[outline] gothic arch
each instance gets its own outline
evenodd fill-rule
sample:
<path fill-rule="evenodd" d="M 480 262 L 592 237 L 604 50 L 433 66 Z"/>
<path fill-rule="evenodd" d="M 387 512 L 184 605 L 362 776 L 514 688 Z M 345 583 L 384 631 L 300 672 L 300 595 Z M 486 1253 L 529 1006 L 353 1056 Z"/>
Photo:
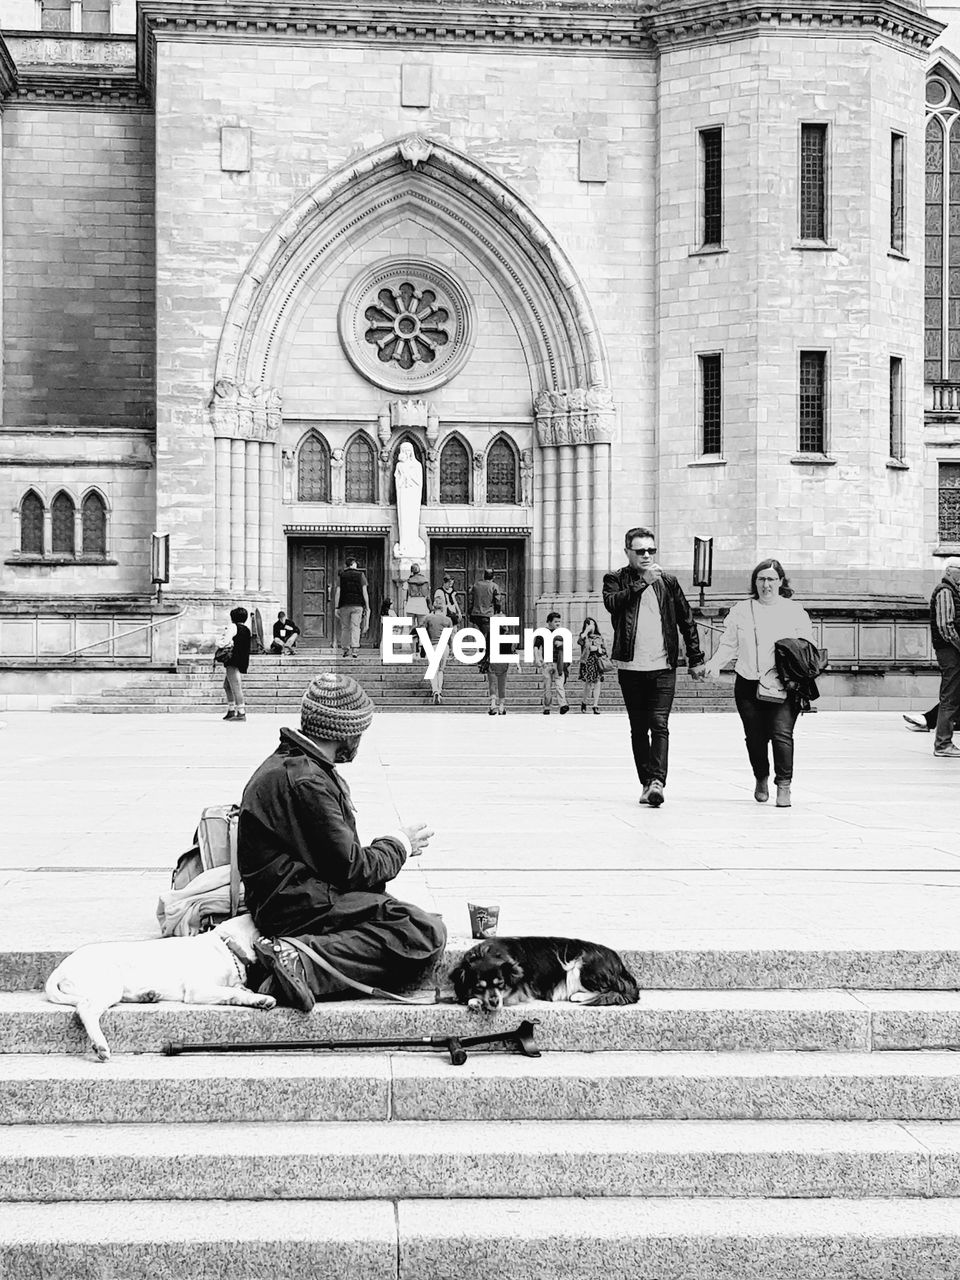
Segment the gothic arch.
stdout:
<path fill-rule="evenodd" d="M 446 452 L 452 446 L 454 451 L 459 447 L 463 451 L 462 456 L 464 461 L 466 494 L 460 501 L 468 504 L 473 496 L 473 479 L 474 451 L 468 441 L 461 432 L 453 430 L 445 434 L 439 445 L 438 463 L 439 469 L 439 494 L 441 503 L 454 502 L 452 498 L 444 496 L 444 480 L 445 457 L 448 467 L 451 455 Z"/>
<path fill-rule="evenodd" d="M 391 141 L 344 165 L 300 198 L 262 241 L 243 274 L 229 306 L 218 351 L 215 379 L 241 385 L 273 385 L 282 337 L 297 309 L 304 282 L 371 236 L 373 226 L 411 215 L 440 230 L 457 248 L 473 260 L 504 299 L 518 327 L 535 390 L 610 384 L 607 357 L 587 296 L 564 250 L 527 204 L 491 171 L 439 141 L 411 135 Z"/>
<path fill-rule="evenodd" d="M 402 431 L 395 441 L 391 443 L 388 467 L 387 485 L 389 492 L 389 504 L 396 505 L 396 489 L 395 470 L 400 448 L 404 442 L 409 442 L 413 448 L 415 455 L 423 470 L 423 482 L 421 494 L 421 503 L 425 506 L 428 501 L 427 468 L 428 454 L 426 446 L 419 434 L 407 429 Z"/>
<path fill-rule="evenodd" d="M 354 432 L 347 441 L 344 450 L 345 482 L 345 498 L 346 502 L 359 501 L 376 503 L 378 499 L 378 475 L 379 467 L 376 444 L 370 434 L 361 428 Z M 371 468 L 371 487 L 372 493 L 370 498 L 351 498 L 351 452 L 358 448 L 362 448 L 368 451 Z"/>
<path fill-rule="evenodd" d="M 331 453 L 328 441 L 316 428 L 310 428 L 299 441 L 296 451 L 296 488 L 297 500 L 303 502 L 329 502 L 331 498 Z"/>
<path fill-rule="evenodd" d="M 500 432 L 491 442 L 486 451 L 486 464 L 484 472 L 485 501 L 488 503 L 501 501 L 501 499 L 491 499 L 489 487 L 491 482 L 490 471 L 491 459 L 497 447 L 501 446 L 508 450 L 513 462 L 513 498 L 509 501 L 513 504 L 519 503 L 521 497 L 520 474 L 520 451 L 515 441 L 505 432 Z"/>

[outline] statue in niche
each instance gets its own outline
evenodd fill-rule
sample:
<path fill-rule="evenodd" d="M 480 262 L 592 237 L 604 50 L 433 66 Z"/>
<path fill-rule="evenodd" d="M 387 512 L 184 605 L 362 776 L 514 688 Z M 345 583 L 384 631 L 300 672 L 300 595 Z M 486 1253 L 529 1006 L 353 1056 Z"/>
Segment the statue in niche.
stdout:
<path fill-rule="evenodd" d="M 412 557 L 423 559 L 426 555 L 426 547 L 419 533 L 423 478 L 423 468 L 417 459 L 411 443 L 405 440 L 400 448 L 394 474 L 396 486 L 399 539 L 394 548 L 394 556 L 399 559 Z"/>
<path fill-rule="evenodd" d="M 532 449 L 524 449 L 521 453 L 520 469 L 521 485 L 521 501 L 524 506 L 531 506 L 533 499 L 533 478 L 534 466 Z"/>

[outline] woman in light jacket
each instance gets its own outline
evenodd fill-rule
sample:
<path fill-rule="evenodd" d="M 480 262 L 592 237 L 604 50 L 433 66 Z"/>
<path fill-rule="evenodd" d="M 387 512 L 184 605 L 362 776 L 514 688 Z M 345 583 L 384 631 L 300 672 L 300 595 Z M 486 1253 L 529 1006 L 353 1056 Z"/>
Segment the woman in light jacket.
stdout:
<path fill-rule="evenodd" d="M 814 639 L 810 618 L 802 606 L 791 599 L 792 593 L 782 565 L 775 559 L 765 559 L 756 566 L 750 578 L 750 597 L 733 606 L 727 616 L 723 638 L 705 670 L 714 679 L 726 663 L 735 659 L 735 702 L 744 727 L 746 746 L 756 782 L 754 796 L 760 804 L 768 800 L 769 763 L 768 744 L 772 744 L 777 807 L 790 807 L 793 770 L 793 730 L 799 709 L 787 695 L 776 673 L 774 647 L 777 640 L 791 638 Z"/>

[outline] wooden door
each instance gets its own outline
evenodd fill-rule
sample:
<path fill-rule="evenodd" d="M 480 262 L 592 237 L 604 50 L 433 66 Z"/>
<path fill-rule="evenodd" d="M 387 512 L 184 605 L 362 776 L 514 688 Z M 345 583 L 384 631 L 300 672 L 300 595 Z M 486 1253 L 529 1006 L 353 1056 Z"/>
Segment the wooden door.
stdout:
<path fill-rule="evenodd" d="M 291 541 L 289 553 L 290 583 L 288 612 L 301 628 L 300 647 L 331 647 L 339 641 L 333 606 L 339 574 L 349 556 L 356 558 L 359 567 L 367 576 L 372 623 L 366 634 L 361 637 L 361 647 L 376 647 L 378 642 L 376 621 L 383 597 L 384 583 L 384 545 L 382 539 L 330 539 Z"/>
<path fill-rule="evenodd" d="M 477 580 L 482 578 L 485 570 L 492 570 L 503 600 L 504 611 L 508 616 L 520 617 L 520 625 L 524 626 L 524 546 L 521 540 L 448 540 L 433 540 L 431 547 L 431 587 L 440 586 L 445 575 L 453 578 L 459 601 L 464 613 L 468 612 L 470 586 Z"/>

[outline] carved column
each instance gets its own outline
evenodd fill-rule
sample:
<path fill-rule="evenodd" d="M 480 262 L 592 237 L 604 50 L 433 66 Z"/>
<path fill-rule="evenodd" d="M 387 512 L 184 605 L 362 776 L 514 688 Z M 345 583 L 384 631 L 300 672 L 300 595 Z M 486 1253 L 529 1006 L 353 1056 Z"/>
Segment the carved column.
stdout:
<path fill-rule="evenodd" d="M 557 391 L 543 391 L 537 395 L 534 406 L 537 435 L 541 456 L 537 471 L 543 478 L 536 488 L 541 511 L 536 518 L 543 558 L 543 592 L 569 594 L 599 589 L 596 574 L 609 534 L 609 461 L 615 411 L 608 388 L 600 386 Z"/>
<path fill-rule="evenodd" d="M 245 386 L 225 381 L 218 382 L 210 405 L 215 447 L 215 584 L 219 590 L 252 594 L 272 589 L 275 490 L 276 444 L 280 421 L 280 395 L 275 389 L 262 386 Z"/>

